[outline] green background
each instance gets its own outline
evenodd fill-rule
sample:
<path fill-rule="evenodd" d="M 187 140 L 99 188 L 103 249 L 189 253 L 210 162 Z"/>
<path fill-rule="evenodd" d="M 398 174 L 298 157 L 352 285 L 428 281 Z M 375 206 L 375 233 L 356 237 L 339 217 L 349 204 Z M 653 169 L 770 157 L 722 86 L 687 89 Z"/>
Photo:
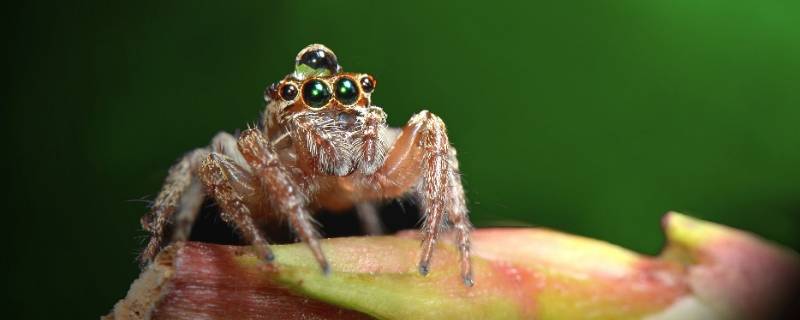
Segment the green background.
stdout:
<path fill-rule="evenodd" d="M 663 243 L 658 218 L 670 209 L 751 231 L 798 250 L 800 244 L 800 1 L 781 1 L 574 1 L 547 2 L 463 1 L 449 4 L 431 0 L 414 3 L 405 1 L 249 2 L 220 4 L 216 1 L 121 4 L 99 3 L 31 3 L 4 9 L 6 60 L 2 115 L 4 137 L 3 170 L 6 174 L 5 215 L 4 309 L 29 317 L 93 318 L 107 312 L 125 293 L 138 271 L 134 258 L 146 239 L 137 221 L 146 208 L 141 199 L 153 199 L 170 164 L 185 151 L 204 145 L 219 130 L 234 131 L 258 120 L 264 87 L 289 72 L 296 52 L 309 43 L 323 43 L 335 50 L 345 70 L 369 72 L 380 81 L 373 100 L 387 111 L 391 125 L 400 126 L 415 112 L 425 107 L 444 118 L 461 160 L 474 223 L 479 227 L 497 225 L 539 225 L 610 241 L 647 254 L 656 254 Z"/>

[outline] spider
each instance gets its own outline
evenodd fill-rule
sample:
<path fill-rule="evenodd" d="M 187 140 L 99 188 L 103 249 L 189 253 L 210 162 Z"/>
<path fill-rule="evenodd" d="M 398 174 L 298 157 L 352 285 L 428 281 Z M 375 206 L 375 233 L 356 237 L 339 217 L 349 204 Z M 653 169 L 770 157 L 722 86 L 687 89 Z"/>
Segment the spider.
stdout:
<path fill-rule="evenodd" d="M 186 240 L 204 199 L 210 196 L 220 208 L 220 216 L 228 224 L 233 226 L 246 242 L 251 243 L 265 260 L 272 261 L 275 257 L 259 227 L 285 219 L 301 241 L 307 244 L 324 273 L 329 273 L 329 265 L 320 247 L 319 236 L 314 227 L 312 212 L 317 209 L 339 210 L 354 207 L 370 233 L 380 233 L 380 223 L 372 205 L 378 201 L 411 195 L 418 198 L 424 218 L 422 229 L 422 246 L 418 269 L 421 275 L 427 275 L 437 238 L 444 228 L 451 225 L 455 230 L 463 282 L 467 286 L 473 285 L 470 257 L 470 224 L 455 150 L 450 144 L 444 122 L 430 111 L 422 111 L 414 115 L 403 128 L 388 128 L 384 109 L 372 104 L 371 96 L 378 82 L 370 74 L 343 72 L 335 54 L 322 44 L 312 44 L 301 50 L 295 59 L 295 70 L 265 90 L 266 109 L 258 127 L 245 130 L 236 136 L 223 132 L 216 134 L 209 146 L 190 151 L 171 167 L 161 190 L 148 213 L 141 219 L 142 227 L 152 235 L 140 258 L 143 265 L 151 261 L 166 243 L 169 228 L 173 228 L 171 241 Z"/>

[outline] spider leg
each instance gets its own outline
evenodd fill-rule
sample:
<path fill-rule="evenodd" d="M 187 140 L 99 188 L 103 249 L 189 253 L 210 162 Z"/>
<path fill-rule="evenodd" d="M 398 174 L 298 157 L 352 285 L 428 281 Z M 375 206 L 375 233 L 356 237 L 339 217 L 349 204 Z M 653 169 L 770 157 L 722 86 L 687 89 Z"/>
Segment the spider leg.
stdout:
<path fill-rule="evenodd" d="M 451 209 L 447 217 L 451 220 L 456 231 L 456 239 L 460 255 L 460 263 L 462 271 L 462 278 L 466 286 L 470 286 L 474 285 L 474 281 L 472 277 L 472 266 L 470 262 L 470 234 L 472 227 L 468 217 L 468 211 L 466 207 L 466 200 L 463 186 L 458 169 L 458 164 L 455 154 L 455 149 L 451 148 L 450 159 L 450 163 L 454 168 L 448 172 L 448 184 L 451 189 L 450 193 Z"/>
<path fill-rule="evenodd" d="M 174 165 L 170 169 L 162 189 L 156 198 L 152 206 L 150 211 L 141 218 L 141 223 L 144 229 L 150 232 L 151 236 L 149 241 L 139 258 L 141 264 L 143 265 L 152 260 L 164 244 L 167 228 L 181 201 L 188 192 L 192 194 L 191 198 L 199 198 L 202 202 L 202 196 L 198 197 L 194 194 L 199 190 L 190 187 L 195 183 L 194 174 L 204 157 L 208 154 L 208 150 L 200 148 L 188 153 Z"/>
<path fill-rule="evenodd" d="M 298 150 L 301 158 L 307 161 L 302 161 L 302 165 L 306 166 L 310 166 L 311 171 L 316 171 L 339 176 L 343 176 L 349 173 L 352 167 L 350 160 L 338 151 L 333 141 L 335 137 L 316 129 L 320 124 L 321 120 L 311 117 L 296 117 L 288 120 L 288 123 L 294 128 L 292 131 L 293 141 L 299 144 Z"/>
<path fill-rule="evenodd" d="M 202 184 L 198 179 L 193 179 L 192 183 L 189 185 L 180 199 L 179 208 L 175 216 L 174 228 L 172 236 L 172 242 L 188 240 L 191 234 L 192 228 L 197 216 L 201 209 L 205 195 Z"/>
<path fill-rule="evenodd" d="M 437 116 L 427 111 L 422 111 L 412 117 L 390 149 L 383 166 L 376 172 L 377 180 L 384 197 L 399 195 L 416 184 L 414 192 L 420 199 L 425 220 L 422 230 L 422 251 L 418 267 L 422 276 L 427 274 L 437 239 L 447 220 L 451 221 L 457 233 L 457 243 L 460 255 L 461 275 L 466 286 L 473 286 L 472 269 L 470 258 L 470 225 L 463 188 L 454 149 L 450 145 L 444 122 Z"/>
<path fill-rule="evenodd" d="M 362 225 L 362 228 L 364 232 L 369 235 L 380 235 L 384 234 L 384 227 L 380 219 L 377 209 L 376 204 L 372 202 L 363 202 L 355 205 L 357 215 Z"/>
<path fill-rule="evenodd" d="M 179 210 L 175 216 L 175 227 L 173 233 L 172 241 L 184 241 L 189 239 L 194 223 L 201 208 L 205 195 L 202 184 L 198 179 L 193 179 L 180 200 Z M 232 135 L 226 132 L 219 132 L 212 140 L 210 146 L 211 151 L 226 155 L 232 159 L 241 167 L 246 168 L 247 165 L 237 148 L 236 138 Z M 193 170 L 193 174 L 196 174 L 196 170 Z"/>
<path fill-rule="evenodd" d="M 229 157 L 218 153 L 210 153 L 200 168 L 200 176 L 208 193 L 212 195 L 221 209 L 220 214 L 224 221 L 235 226 L 244 240 L 256 247 L 260 256 L 264 257 L 268 261 L 274 260 L 274 256 L 267 242 L 254 222 L 250 210 L 245 201 L 246 197 L 253 194 L 254 190 L 251 186 L 253 182 L 251 174 L 246 171 Z"/>
<path fill-rule="evenodd" d="M 386 151 L 385 138 L 384 140 L 386 125 L 386 115 L 384 111 L 377 107 L 369 107 L 361 121 L 360 125 L 363 129 L 362 133 L 355 138 L 356 153 L 360 163 L 359 170 L 366 175 L 370 175 L 377 171 L 384 162 Z"/>
<path fill-rule="evenodd" d="M 211 145 L 207 148 L 198 148 L 188 153 L 174 165 L 170 169 L 164 184 L 150 211 L 142 217 L 141 222 L 143 228 L 151 233 L 150 241 L 139 257 L 142 266 L 152 260 L 166 242 L 165 238 L 170 224 L 175 223 L 172 237 L 172 241 L 179 241 L 188 239 L 193 225 L 205 197 L 205 192 L 197 176 L 197 172 L 204 160 L 210 152 L 218 152 L 232 157 L 240 165 L 246 165 L 236 146 L 236 139 L 228 133 L 222 132 L 213 137 Z"/>
<path fill-rule="evenodd" d="M 258 179 L 263 190 L 259 193 L 265 195 L 274 208 L 276 212 L 287 215 L 291 226 L 302 241 L 306 242 L 324 273 L 329 273 L 329 265 L 321 249 L 317 233 L 313 225 L 310 213 L 307 207 L 307 200 L 301 189 L 293 179 L 288 169 L 282 165 L 277 156 L 270 148 L 269 144 L 261 133 L 255 129 L 250 129 L 241 133 L 238 143 L 240 151 Z"/>

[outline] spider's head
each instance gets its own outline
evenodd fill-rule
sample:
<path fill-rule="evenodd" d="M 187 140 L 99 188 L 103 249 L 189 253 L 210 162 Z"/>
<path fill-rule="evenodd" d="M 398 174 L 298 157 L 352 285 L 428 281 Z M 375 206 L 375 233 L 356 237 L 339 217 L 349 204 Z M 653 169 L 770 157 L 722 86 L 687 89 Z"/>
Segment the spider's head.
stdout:
<path fill-rule="evenodd" d="M 282 117 L 300 113 L 327 114 L 336 115 L 345 114 L 357 117 L 362 114 L 371 104 L 371 95 L 376 85 L 376 80 L 368 74 L 343 72 L 334 53 L 329 48 L 319 44 L 312 44 L 300 51 L 295 60 L 295 71 L 287 76 L 282 80 L 269 86 L 265 95 L 266 100 L 277 103 L 275 111 L 281 113 Z"/>
<path fill-rule="evenodd" d="M 286 132 L 292 137 L 290 141 L 297 143 L 300 157 L 308 170 L 339 176 L 348 175 L 358 168 L 364 173 L 371 174 L 382 164 L 385 153 L 384 143 L 386 122 L 386 114 L 378 107 L 371 105 L 371 95 L 377 85 L 375 80 L 370 74 L 343 72 L 334 53 L 323 45 L 313 44 L 300 51 L 295 61 L 295 70 L 280 81 L 272 85 L 267 89 L 265 97 L 268 103 L 264 126 L 269 136 L 281 136 Z"/>

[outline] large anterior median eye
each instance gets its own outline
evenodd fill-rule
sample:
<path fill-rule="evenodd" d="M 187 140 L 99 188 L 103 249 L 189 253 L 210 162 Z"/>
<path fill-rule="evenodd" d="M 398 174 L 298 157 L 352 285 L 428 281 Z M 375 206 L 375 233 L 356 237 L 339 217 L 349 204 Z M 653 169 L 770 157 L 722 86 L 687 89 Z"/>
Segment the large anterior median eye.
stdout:
<path fill-rule="evenodd" d="M 359 96 L 358 87 L 355 82 L 351 79 L 347 77 L 342 77 L 336 82 L 335 87 L 335 92 L 337 100 L 341 103 L 345 105 L 349 105 L 355 103 Z"/>
<path fill-rule="evenodd" d="M 303 98 L 307 105 L 317 108 L 317 107 L 321 107 L 327 104 L 331 98 L 331 93 L 329 88 L 327 84 L 320 80 L 315 79 L 307 82 L 303 85 L 302 90 L 302 94 Z"/>

